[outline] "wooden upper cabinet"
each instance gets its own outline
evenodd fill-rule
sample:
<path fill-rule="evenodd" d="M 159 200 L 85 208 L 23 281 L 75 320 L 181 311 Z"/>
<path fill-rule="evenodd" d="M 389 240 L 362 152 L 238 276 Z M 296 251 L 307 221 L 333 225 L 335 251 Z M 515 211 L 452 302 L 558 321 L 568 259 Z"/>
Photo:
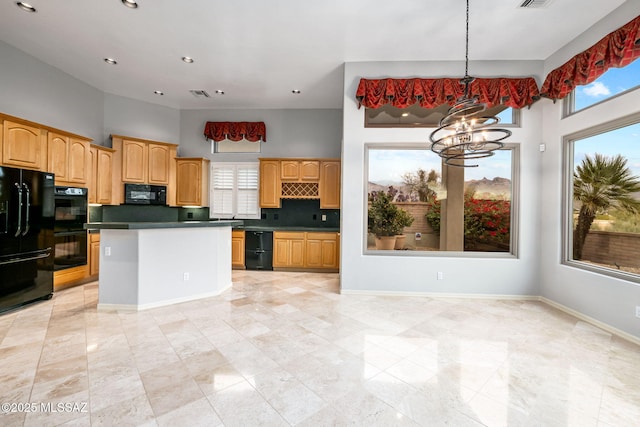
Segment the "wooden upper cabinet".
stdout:
<path fill-rule="evenodd" d="M 176 158 L 176 201 L 176 205 L 181 206 L 208 206 L 209 159 L 201 158 Z"/>
<path fill-rule="evenodd" d="M 4 120 L 0 140 L 1 144 L 0 157 L 0 163 L 4 165 L 9 166 L 38 170 L 47 170 L 47 154 L 46 137 L 45 132 L 41 128 L 8 120 Z"/>
<path fill-rule="evenodd" d="M 148 143 L 138 141 L 122 140 L 122 182 L 141 183 L 148 183 L 147 180 L 149 164 L 148 155 Z"/>
<path fill-rule="evenodd" d="M 73 183 L 85 184 L 88 182 L 90 173 L 90 159 L 89 155 L 90 149 L 90 142 L 76 139 L 71 137 L 69 142 L 68 167 L 67 171 L 68 177 L 67 181 Z"/>
<path fill-rule="evenodd" d="M 113 166 L 113 155 L 112 150 L 106 149 L 100 149 L 97 153 L 97 168 L 96 191 L 96 203 L 103 204 L 113 204 L 113 190 L 111 177 Z"/>
<path fill-rule="evenodd" d="M 282 181 L 317 181 L 320 177 L 320 162 L 315 160 L 281 160 L 280 165 L 280 177 Z"/>
<path fill-rule="evenodd" d="M 170 180 L 170 164 L 172 159 L 170 147 L 166 145 L 154 144 L 150 143 L 148 146 L 148 183 L 151 184 L 168 185 Z"/>
<path fill-rule="evenodd" d="M 280 183 L 280 166 L 281 162 L 278 160 L 260 160 L 260 208 L 280 208 L 280 202 L 281 188 Z"/>
<path fill-rule="evenodd" d="M 320 181 L 319 185 L 320 201 L 320 209 L 340 209 L 340 195 L 341 183 L 340 179 L 341 167 L 340 161 L 322 161 L 320 169 Z"/>
<path fill-rule="evenodd" d="M 300 161 L 300 180 L 305 181 L 316 181 L 320 179 L 320 162 L 311 160 L 309 161 Z"/>
<path fill-rule="evenodd" d="M 88 182 L 88 195 L 89 203 L 104 204 L 113 204 L 113 183 L 112 179 L 113 161 L 113 149 L 95 145 L 91 145 L 90 151 L 91 165 L 91 169 L 90 178 Z"/>
<path fill-rule="evenodd" d="M 69 142 L 69 137 L 51 132 L 48 133 L 48 166 L 47 170 L 55 174 L 55 179 L 56 183 L 61 182 L 66 182 L 68 179 L 68 174 Z"/>
<path fill-rule="evenodd" d="M 47 144 L 48 165 L 47 170 L 54 173 L 56 184 L 78 184 L 85 185 L 89 182 L 90 178 L 89 174 L 91 162 L 90 151 L 90 142 L 88 141 L 53 132 L 48 132 Z"/>
<path fill-rule="evenodd" d="M 300 173 L 299 168 L 299 162 L 295 160 L 290 161 L 286 160 L 282 160 L 280 163 L 280 178 L 283 180 L 294 181 L 298 181 Z"/>

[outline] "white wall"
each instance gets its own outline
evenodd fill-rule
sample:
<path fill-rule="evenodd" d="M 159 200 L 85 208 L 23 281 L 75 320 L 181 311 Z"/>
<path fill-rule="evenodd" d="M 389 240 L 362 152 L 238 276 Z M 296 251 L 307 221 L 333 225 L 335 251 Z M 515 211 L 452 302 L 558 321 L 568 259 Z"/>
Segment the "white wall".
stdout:
<path fill-rule="evenodd" d="M 1 41 L 0 42 L 0 112 L 87 137 L 97 141 L 102 141 L 104 113 L 103 93 L 97 89 Z"/>
<path fill-rule="evenodd" d="M 342 170 L 341 285 L 344 292 L 359 291 L 409 293 L 446 293 L 512 295 L 537 295 L 539 290 L 538 254 L 539 186 L 540 155 L 538 148 L 542 141 L 541 124 L 541 105 L 534 104 L 532 108 L 522 110 L 522 127 L 515 129 L 507 142 L 520 143 L 520 244 L 517 258 L 465 258 L 449 256 L 408 256 L 404 253 L 396 256 L 363 255 L 363 245 L 366 232 L 365 143 L 395 143 L 418 142 L 427 144 L 430 129 L 364 129 L 363 109 L 358 110 L 354 95 L 360 78 L 393 77 L 428 77 L 461 76 L 464 69 L 464 62 L 412 62 L 408 63 L 347 63 L 345 68 L 344 131 Z M 543 65 L 541 61 L 516 61 L 512 62 L 470 62 L 470 73 L 477 77 L 518 76 L 533 76 L 540 80 Z M 437 272 L 443 272 L 444 280 L 436 280 Z"/>
<path fill-rule="evenodd" d="M 261 110 L 182 110 L 181 115 L 179 156 L 188 157 L 205 157 L 215 161 L 252 161 L 260 157 L 339 157 L 342 135 L 342 112 L 338 109 L 307 109 L 301 110 L 281 109 Z M 261 143 L 261 152 L 236 154 L 226 153 L 211 154 L 211 145 L 203 136 L 205 124 L 209 121 L 265 121 L 267 136 L 267 143 Z"/>
<path fill-rule="evenodd" d="M 104 132 L 102 145 L 111 146 L 110 139 L 111 134 L 127 136 L 177 144 L 180 144 L 180 110 L 110 94 L 104 93 Z"/>
<path fill-rule="evenodd" d="M 640 112 L 640 89 L 591 107 L 562 120 L 562 102 L 553 103 L 547 100 L 542 102 L 543 114 L 543 138 L 548 148 L 542 157 L 542 171 L 539 182 L 545 196 L 540 206 L 541 216 L 540 237 L 543 250 L 540 254 L 541 286 L 541 295 L 549 299 L 634 336 L 640 337 L 640 319 L 635 317 L 635 306 L 640 306 L 640 285 L 567 266 L 561 264 L 562 232 L 562 142 L 563 136 L 610 121 L 632 113 Z M 590 30 L 558 52 L 545 63 L 545 71 L 551 71 L 577 53 L 587 48 L 607 34 L 623 25 L 640 13 L 640 2 L 628 2 L 597 24 Z"/>

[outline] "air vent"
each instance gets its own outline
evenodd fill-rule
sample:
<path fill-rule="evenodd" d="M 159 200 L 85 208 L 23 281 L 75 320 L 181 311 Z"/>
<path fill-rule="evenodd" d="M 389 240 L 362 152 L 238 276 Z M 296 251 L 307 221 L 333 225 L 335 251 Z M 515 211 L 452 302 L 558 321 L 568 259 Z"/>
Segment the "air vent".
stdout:
<path fill-rule="evenodd" d="M 208 98 L 211 96 L 204 90 L 190 90 L 190 93 L 194 96 L 198 98 L 203 97 Z"/>
<path fill-rule="evenodd" d="M 518 6 L 521 8 L 546 8 L 553 1 L 551 0 L 525 0 Z"/>

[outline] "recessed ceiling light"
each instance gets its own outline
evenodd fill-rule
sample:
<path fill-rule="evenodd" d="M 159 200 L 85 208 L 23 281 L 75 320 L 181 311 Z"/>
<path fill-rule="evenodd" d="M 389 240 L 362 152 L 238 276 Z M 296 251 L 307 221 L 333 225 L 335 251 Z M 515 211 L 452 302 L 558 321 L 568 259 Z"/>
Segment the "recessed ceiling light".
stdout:
<path fill-rule="evenodd" d="M 222 90 L 216 90 L 215 93 L 219 95 L 223 95 L 226 93 Z"/>
<path fill-rule="evenodd" d="M 121 0 L 124 5 L 129 8 L 135 9 L 138 8 L 138 4 L 133 0 Z"/>
<path fill-rule="evenodd" d="M 182 57 L 182 61 L 186 63 L 192 63 L 194 62 L 193 58 L 187 56 L 183 56 L 185 57 Z"/>
<path fill-rule="evenodd" d="M 295 89 L 291 91 L 293 92 L 291 93 L 295 94 L 299 94 L 302 92 L 299 90 Z"/>
<path fill-rule="evenodd" d="M 155 89 L 154 94 L 160 95 L 164 95 L 164 93 L 162 91 L 156 90 Z"/>
<path fill-rule="evenodd" d="M 104 57 L 104 61 L 108 64 L 112 65 L 116 65 L 117 63 L 117 61 L 115 59 L 111 58 L 107 58 L 109 57 L 105 58 Z"/>
<path fill-rule="evenodd" d="M 23 10 L 28 12 L 35 13 L 36 11 L 36 9 L 32 6 L 30 4 L 23 2 L 19 1 L 15 4 Z"/>
<path fill-rule="evenodd" d="M 407 112 L 403 113 L 400 115 L 403 117 L 408 117 L 409 115 L 409 113 L 405 113 Z"/>

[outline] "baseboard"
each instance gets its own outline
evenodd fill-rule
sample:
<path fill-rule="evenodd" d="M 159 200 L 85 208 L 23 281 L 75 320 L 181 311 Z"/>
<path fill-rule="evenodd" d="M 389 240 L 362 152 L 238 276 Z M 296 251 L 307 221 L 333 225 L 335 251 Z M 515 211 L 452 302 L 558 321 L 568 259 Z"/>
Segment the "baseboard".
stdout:
<path fill-rule="evenodd" d="M 640 338 L 623 331 L 598 320 L 547 298 L 541 296 L 537 298 L 542 302 L 557 309 L 606 331 L 635 344 L 640 345 Z"/>
<path fill-rule="evenodd" d="M 145 304 L 120 304 L 98 303 L 96 308 L 100 311 L 140 311 L 157 308 L 201 299 L 218 296 L 232 287 L 232 283 L 229 283 L 226 287 L 220 290 L 212 292 L 191 296 L 156 302 Z"/>
<path fill-rule="evenodd" d="M 477 299 L 500 300 L 516 300 L 539 301 L 539 296 L 523 295 L 518 295 L 482 294 L 472 294 L 450 293 L 437 293 L 415 292 L 393 291 L 382 291 L 360 290 L 349 290 L 341 289 L 340 293 L 344 295 L 359 295 L 382 296 L 415 297 L 442 298 L 465 299 Z"/>

